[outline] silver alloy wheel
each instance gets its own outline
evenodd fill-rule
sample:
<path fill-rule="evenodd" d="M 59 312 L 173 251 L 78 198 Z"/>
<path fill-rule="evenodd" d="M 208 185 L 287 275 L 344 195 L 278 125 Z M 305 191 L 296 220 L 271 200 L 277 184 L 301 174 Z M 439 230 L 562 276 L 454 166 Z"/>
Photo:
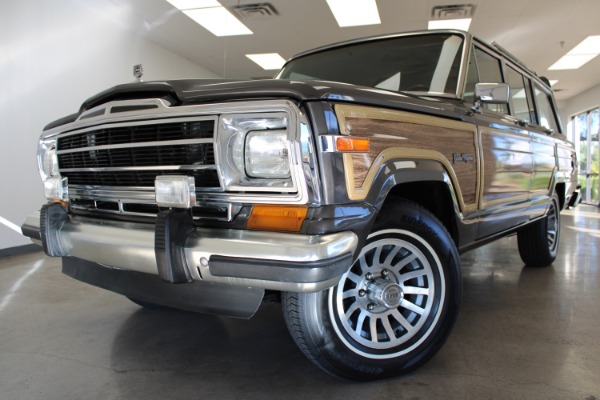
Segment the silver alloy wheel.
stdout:
<path fill-rule="evenodd" d="M 546 228 L 547 232 L 548 248 L 552 254 L 556 253 L 559 241 L 558 242 L 558 237 L 560 229 L 560 217 L 557 211 L 556 205 L 554 201 L 551 201 L 547 217 L 547 226 Z"/>
<path fill-rule="evenodd" d="M 359 257 L 350 270 L 343 276 L 338 285 L 330 290 L 329 309 L 336 331 L 346 346 L 356 353 L 366 357 L 379 359 L 396 357 L 412 350 L 427 338 L 435 326 L 443 305 L 445 288 L 442 266 L 436 254 L 429 244 L 419 236 L 407 231 L 393 230 L 383 230 L 371 235 L 369 239 L 379 236 L 384 237 L 372 241 L 363 248 Z"/>

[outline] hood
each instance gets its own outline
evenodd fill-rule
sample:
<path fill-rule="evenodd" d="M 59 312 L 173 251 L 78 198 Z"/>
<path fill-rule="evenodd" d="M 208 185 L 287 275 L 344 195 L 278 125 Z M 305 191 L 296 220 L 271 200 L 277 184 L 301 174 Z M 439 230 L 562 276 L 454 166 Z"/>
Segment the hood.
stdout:
<path fill-rule="evenodd" d="M 45 128 L 49 129 L 73 121 L 83 112 L 109 101 L 151 98 L 165 98 L 175 105 L 236 101 L 252 99 L 264 99 L 285 98 L 299 102 L 314 101 L 328 101 L 345 102 L 397 109 L 401 109 L 436 114 L 448 114 L 448 111 L 456 109 L 451 99 L 435 99 L 342 83 L 326 81 L 306 81 L 273 79 L 265 80 L 243 81 L 216 79 L 188 79 L 182 80 L 140 82 L 118 85 L 87 99 L 82 105 L 78 113 L 54 122 Z"/>

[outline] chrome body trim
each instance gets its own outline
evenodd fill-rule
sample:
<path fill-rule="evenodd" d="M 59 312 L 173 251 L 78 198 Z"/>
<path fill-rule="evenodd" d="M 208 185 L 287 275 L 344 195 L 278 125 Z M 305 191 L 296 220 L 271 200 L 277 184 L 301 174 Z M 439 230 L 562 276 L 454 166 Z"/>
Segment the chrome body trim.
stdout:
<path fill-rule="evenodd" d="M 155 193 L 153 188 L 133 187 L 105 187 L 97 186 L 71 185 L 69 188 L 69 193 L 72 198 L 109 201 L 130 200 L 135 203 L 150 204 L 155 203 Z"/>
<path fill-rule="evenodd" d="M 123 171 L 141 171 L 164 170 L 203 170 L 216 169 L 216 166 L 212 165 L 183 165 L 179 166 L 157 166 L 135 167 L 109 167 L 87 168 L 62 168 L 60 172 L 73 172 L 77 171 L 88 172 L 100 172 Z M 202 188 L 205 190 L 207 188 Z"/>
<path fill-rule="evenodd" d="M 347 254 L 354 254 L 358 245 L 358 236 L 352 231 L 321 235 L 309 235 L 256 231 L 197 228 L 187 239 L 184 250 L 186 266 L 194 280 L 238 286 L 255 287 L 274 290 L 301 292 L 319 291 L 331 287 L 339 280 L 339 276 L 325 281 L 317 282 L 291 282 L 279 274 L 278 267 L 272 267 L 272 272 L 268 280 L 215 276 L 210 273 L 210 256 L 222 256 L 243 259 L 278 261 L 288 266 L 297 263 L 301 265 L 311 262 L 332 259 Z M 155 239 L 154 224 L 149 224 L 103 220 L 71 216 L 59 232 L 59 240 L 67 251 L 68 255 L 115 268 L 157 275 L 158 270 L 154 247 Z M 28 217 L 23 225 L 31 230 L 40 230 L 40 214 L 36 213 Z"/>
<path fill-rule="evenodd" d="M 320 136 L 321 152 L 330 153 L 336 152 L 336 139 L 342 136 L 338 135 L 322 135 Z"/>

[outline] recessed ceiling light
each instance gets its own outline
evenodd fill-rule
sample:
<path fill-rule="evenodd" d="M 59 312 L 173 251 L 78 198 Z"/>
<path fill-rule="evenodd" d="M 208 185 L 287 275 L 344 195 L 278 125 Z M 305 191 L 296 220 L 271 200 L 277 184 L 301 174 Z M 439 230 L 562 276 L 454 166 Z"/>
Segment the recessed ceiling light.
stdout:
<path fill-rule="evenodd" d="M 466 31 L 468 31 L 470 24 L 472 20 L 471 18 L 466 18 L 462 19 L 457 19 L 435 20 L 430 20 L 428 24 L 428 30 L 441 29 L 456 29 Z"/>
<path fill-rule="evenodd" d="M 358 26 L 380 24 L 381 22 L 376 2 L 375 0 L 326 0 L 337 22 L 340 27 Z"/>
<path fill-rule="evenodd" d="M 183 10 L 183 12 L 196 22 L 208 30 L 216 36 L 224 36 L 247 35 L 254 33 L 249 29 L 226 9 L 223 7 L 212 7 L 210 8 L 203 8 L 187 10 Z"/>
<path fill-rule="evenodd" d="M 547 69 L 552 70 L 578 69 L 579 68 L 600 54 L 600 35 L 589 36 L 581 42 Z"/>
<path fill-rule="evenodd" d="M 264 54 L 247 54 L 246 56 L 265 70 L 276 70 L 280 69 L 284 65 L 285 61 L 278 53 L 266 53 Z"/>

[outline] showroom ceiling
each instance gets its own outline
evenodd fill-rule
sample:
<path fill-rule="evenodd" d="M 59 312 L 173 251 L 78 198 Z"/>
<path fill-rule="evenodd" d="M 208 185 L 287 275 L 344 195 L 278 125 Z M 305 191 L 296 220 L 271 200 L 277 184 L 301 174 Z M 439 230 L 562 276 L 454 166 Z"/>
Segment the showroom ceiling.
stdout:
<path fill-rule="evenodd" d="M 230 78 L 262 78 L 274 76 L 275 71 L 265 71 L 244 55 L 251 53 L 278 53 L 286 59 L 305 50 L 331 43 L 361 37 L 406 31 L 426 29 L 434 6 L 467 3 L 464 1 L 422 0 L 377 0 L 381 21 L 380 25 L 339 28 L 325 0 L 272 0 L 268 2 L 277 10 L 278 15 L 245 17 L 241 20 L 253 33 L 253 35 L 217 37 L 193 21 L 165 0 L 113 0 L 101 2 L 86 2 L 88 6 L 153 41 L 223 77 Z M 513 53 L 538 73 L 558 82 L 554 87 L 558 100 L 566 100 L 600 83 L 600 56 L 576 70 L 548 71 L 548 67 L 589 35 L 600 35 L 600 0 L 468 0 L 469 4 L 475 5 L 474 17 L 469 31 L 489 42 L 495 41 Z M 265 2 L 253 0 L 219 0 L 226 7 Z"/>

